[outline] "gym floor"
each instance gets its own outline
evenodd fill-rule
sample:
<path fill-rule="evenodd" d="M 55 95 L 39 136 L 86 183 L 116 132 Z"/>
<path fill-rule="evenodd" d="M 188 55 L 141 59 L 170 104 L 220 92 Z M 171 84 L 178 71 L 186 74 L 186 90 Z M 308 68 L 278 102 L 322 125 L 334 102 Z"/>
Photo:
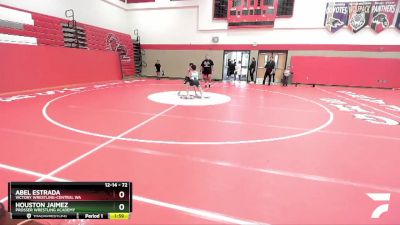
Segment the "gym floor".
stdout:
<path fill-rule="evenodd" d="M 7 181 L 133 181 L 134 198 L 133 212 L 129 221 L 87 221 L 87 224 L 207 224 L 224 223 L 247 224 L 253 223 L 276 224 L 400 224 L 400 128 L 399 91 L 365 88 L 310 86 L 267 86 L 229 82 L 217 82 L 209 89 L 204 89 L 204 99 L 180 99 L 177 92 L 185 89 L 181 80 L 166 80 L 145 79 L 141 80 L 107 82 L 20 93 L 4 94 L 0 96 L 0 141 L 1 145 L 0 172 L 0 199 L 7 205 Z M 371 218 L 372 213 L 382 202 L 372 200 L 366 193 L 390 193 L 389 211 L 381 215 L 379 220 Z"/>

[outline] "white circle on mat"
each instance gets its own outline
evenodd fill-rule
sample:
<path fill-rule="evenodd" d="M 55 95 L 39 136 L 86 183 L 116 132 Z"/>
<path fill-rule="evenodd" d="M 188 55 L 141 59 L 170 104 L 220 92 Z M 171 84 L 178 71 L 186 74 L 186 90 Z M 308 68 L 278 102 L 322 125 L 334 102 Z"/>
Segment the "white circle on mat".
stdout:
<path fill-rule="evenodd" d="M 155 140 L 145 139 L 127 138 L 121 137 L 92 132 L 75 128 L 62 123 L 55 120 L 49 116 L 48 112 L 48 108 L 55 102 L 59 101 L 64 98 L 74 95 L 83 93 L 91 91 L 97 91 L 101 89 L 95 89 L 93 90 L 88 90 L 77 92 L 75 92 L 57 97 L 47 102 L 42 109 L 42 114 L 46 120 L 58 127 L 82 134 L 114 140 L 118 140 L 135 142 L 144 143 L 159 144 L 182 145 L 223 145 L 259 143 L 287 140 L 289 139 L 301 137 L 315 133 L 329 126 L 333 122 L 334 118 L 334 114 L 326 107 L 320 103 L 313 100 L 294 95 L 279 92 L 260 89 L 249 89 L 264 92 L 269 92 L 283 95 L 291 97 L 307 102 L 317 105 L 323 109 L 328 113 L 329 117 L 327 121 L 323 124 L 315 128 L 299 133 L 293 134 L 286 136 L 275 137 L 262 139 L 239 140 L 231 141 L 187 141 L 165 140 Z M 116 86 L 111 88 L 117 88 Z"/>
<path fill-rule="evenodd" d="M 200 106 L 217 105 L 226 103 L 230 101 L 231 99 L 229 96 L 221 94 L 209 92 L 203 92 L 203 98 L 195 97 L 194 91 L 189 91 L 189 98 L 185 98 L 188 92 L 184 91 L 169 91 L 167 92 L 160 92 L 149 95 L 147 98 L 152 101 L 159 103 L 172 105 L 193 106 Z"/>

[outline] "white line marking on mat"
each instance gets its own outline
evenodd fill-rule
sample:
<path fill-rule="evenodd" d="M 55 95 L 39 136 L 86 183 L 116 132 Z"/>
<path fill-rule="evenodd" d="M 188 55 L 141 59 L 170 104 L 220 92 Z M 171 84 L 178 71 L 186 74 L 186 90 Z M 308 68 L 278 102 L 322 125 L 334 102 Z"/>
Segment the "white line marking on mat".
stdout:
<path fill-rule="evenodd" d="M 356 103 L 363 106 L 367 107 L 379 112 L 392 116 L 398 118 L 400 118 L 400 116 L 390 113 L 380 109 L 374 107 L 366 104 L 364 103 L 359 102 L 353 99 L 343 96 L 340 95 L 323 89 L 321 88 L 316 88 L 319 90 L 326 93 L 336 96 L 340 98 L 346 99 L 348 101 L 352 101 L 350 102 Z"/>
<path fill-rule="evenodd" d="M 80 156 L 74 159 L 54 170 L 45 176 L 37 180 L 39 182 L 44 180 L 48 177 L 46 176 L 51 176 L 57 173 L 74 164 L 84 158 L 99 150 L 109 144 L 121 138 L 127 134 L 137 129 L 155 119 L 159 117 L 165 113 L 177 107 L 177 105 L 173 105 L 159 113 L 155 115 L 135 126 L 107 141 L 99 145 L 91 150 Z"/>
<path fill-rule="evenodd" d="M 180 158 L 185 160 L 189 160 L 200 163 L 204 163 L 221 166 L 229 167 L 263 173 L 272 174 L 290 177 L 307 180 L 325 182 L 333 183 L 337 184 L 354 186 L 392 192 L 400 193 L 400 188 L 391 187 L 383 186 L 372 184 L 368 184 L 357 182 L 322 176 L 309 174 L 295 173 L 286 171 L 263 168 L 256 168 L 235 164 L 229 162 L 221 161 L 214 161 L 206 159 L 191 157 L 183 156 L 149 149 L 137 148 L 131 148 L 110 144 L 108 148 L 117 150 L 130 151 L 136 153 L 146 154 L 155 156 Z M 96 143 L 92 142 L 76 141 L 78 140 L 60 138 L 44 135 L 26 132 L 22 132 L 14 131 L 10 130 L 9 132 L 25 135 L 35 136 L 40 138 L 57 140 L 67 142 L 71 142 L 88 145 L 95 145 Z M 400 138 L 393 138 L 381 136 L 366 135 L 360 134 L 355 134 L 343 132 L 339 132 L 319 131 L 323 133 L 345 135 L 363 136 L 371 138 L 384 139 L 395 140 L 400 141 Z M 49 177 L 50 181 L 51 180 L 57 179 L 53 177 Z M 6 167 L 0 165 L 0 167 L 7 169 Z M 1 131 L 5 129 L 0 129 Z"/>
<path fill-rule="evenodd" d="M 253 225 L 260 224 L 268 225 L 267 223 L 263 223 L 254 221 L 240 219 L 221 214 L 204 210 L 196 209 L 174 204 L 160 201 L 136 195 L 132 195 L 132 199 L 136 201 L 158 206 L 186 213 L 196 217 L 216 222 L 221 222 L 235 224 L 246 224 Z M 1 168 L 25 174 L 41 177 L 45 176 L 50 179 L 50 177 L 47 175 L 24 169 L 16 168 L 2 164 Z M 71 182 L 71 180 L 64 179 L 55 177 L 51 177 L 52 180 L 59 181 L 67 182 Z M 0 202 L 3 203 L 9 199 L 6 197 L 2 199 L 1 198 Z"/>
<path fill-rule="evenodd" d="M 280 141 L 304 136 L 312 134 L 324 129 L 330 125 L 334 121 L 334 116 L 333 112 L 323 105 L 318 102 L 298 96 L 277 92 L 268 91 L 274 93 L 276 93 L 288 96 L 317 105 L 323 109 L 328 113 L 329 117 L 327 121 L 323 124 L 318 127 L 299 133 L 285 136 L 269 138 L 261 139 L 250 140 L 232 141 L 173 141 L 153 140 L 132 138 L 128 138 L 118 137 L 82 130 L 65 125 L 58 122 L 51 118 L 48 114 L 47 110 L 52 103 L 60 99 L 77 93 L 74 93 L 58 97 L 46 103 L 42 110 L 42 114 L 46 120 L 55 125 L 60 127 L 74 132 L 92 136 L 100 137 L 110 139 L 115 139 L 134 142 L 161 144 L 191 145 L 218 145 L 239 144 L 262 143 L 267 142 Z M 266 91 L 259 89 L 253 89 L 251 90 Z"/>
<path fill-rule="evenodd" d="M 2 164 L 0 164 L 0 168 L 6 169 L 9 170 L 16 172 L 17 172 L 34 176 L 39 177 L 48 176 L 45 174 L 36 172 L 20 168 L 8 165 Z M 50 176 L 46 177 L 50 180 L 62 182 L 63 181 L 67 181 L 67 180 L 54 177 Z"/>
<path fill-rule="evenodd" d="M 237 169 L 267 174 L 270 174 L 298 179 L 328 183 L 365 188 L 396 193 L 400 193 L 400 188 L 376 185 L 357 182 L 335 178 L 316 175 L 310 174 L 299 173 L 286 171 L 267 168 L 256 168 L 237 164 L 225 161 L 220 161 L 200 158 L 188 156 L 183 156 L 176 154 L 168 153 L 155 150 L 139 148 L 126 148 L 112 145 L 110 148 L 138 153 L 151 155 L 155 156 L 176 158 L 184 160 L 189 160 L 193 162 L 201 163 L 232 168 Z"/>

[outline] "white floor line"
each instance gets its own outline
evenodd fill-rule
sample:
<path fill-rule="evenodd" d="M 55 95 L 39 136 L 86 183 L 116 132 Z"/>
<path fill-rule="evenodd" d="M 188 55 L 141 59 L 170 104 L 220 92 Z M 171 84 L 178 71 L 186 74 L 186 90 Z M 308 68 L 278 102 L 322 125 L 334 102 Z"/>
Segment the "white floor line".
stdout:
<path fill-rule="evenodd" d="M 380 109 L 374 107 L 360 102 L 355 100 L 348 97 L 342 96 L 333 92 L 325 90 L 321 88 L 316 88 L 319 90 L 326 93 L 336 96 L 340 98 L 346 99 L 346 100 L 351 102 L 356 103 L 365 107 L 370 108 L 376 111 L 392 116 L 396 118 L 400 118 L 400 116 L 390 113 Z"/>
<path fill-rule="evenodd" d="M 262 168 L 256 168 L 240 165 L 236 165 L 230 162 L 219 161 L 215 161 L 206 159 L 191 157 L 183 156 L 149 149 L 124 147 L 116 145 L 112 145 L 107 146 L 111 149 L 129 151 L 137 153 L 146 154 L 155 156 L 170 157 L 181 158 L 186 160 L 190 160 L 195 162 L 204 163 L 221 166 L 227 166 L 238 169 L 242 169 L 251 171 L 284 176 L 300 179 L 316 181 L 320 181 L 338 184 L 346 185 L 369 188 L 385 191 L 391 191 L 400 193 L 400 188 L 388 187 L 378 185 L 368 184 L 339 179 L 335 178 L 327 177 L 316 175 L 299 173 L 295 173 L 286 171 L 270 169 Z M 94 145 L 95 143 L 88 142 L 78 141 L 71 139 L 58 138 L 50 136 L 25 132 L 23 132 L 20 134 L 35 136 L 43 138 L 63 141 L 89 145 Z M 350 133 L 342 132 L 334 132 L 340 135 L 356 135 Z M 377 138 L 381 138 L 374 136 L 360 134 L 360 136 L 372 137 Z M 400 140 L 400 138 L 388 138 L 391 140 Z M 323 133 L 331 133 L 333 132 L 327 131 L 320 131 Z M 19 134 L 21 132 L 13 132 Z M 49 177 L 50 180 L 54 178 Z M 386 137 L 382 137 L 383 140 Z"/>
<path fill-rule="evenodd" d="M 136 195 L 132 195 L 132 199 L 135 201 L 142 202 L 148 204 L 170 209 L 186 213 L 199 218 L 205 219 L 210 221 L 227 223 L 236 224 L 246 224 L 253 225 L 260 224 L 268 225 L 267 223 L 263 223 L 249 220 L 245 220 L 232 217 L 218 213 L 208 211 L 204 210 L 191 208 L 184 206 L 174 204 L 160 201 Z M 1 168 L 21 173 L 40 177 L 47 176 L 47 175 L 28 170 L 5 165 L 4 164 L 0 164 L 5 166 L 0 167 Z M 64 178 L 51 177 L 51 179 L 55 181 L 72 182 L 71 180 L 63 179 Z M 0 202 L 3 203 L 9 199 L 6 197 L 2 199 L 1 198 Z"/>
<path fill-rule="evenodd" d="M 212 218 L 212 221 L 219 222 L 229 223 L 233 224 L 250 225 L 250 224 L 255 225 L 269 225 L 266 223 L 264 223 L 253 221 L 244 220 L 235 218 L 229 217 L 225 215 L 208 211 L 195 209 L 177 205 L 163 202 L 146 198 L 138 196 L 133 196 L 133 199 L 142 202 L 146 203 L 176 210 L 188 213 L 189 214 L 199 216 L 197 217 L 208 219 L 208 220 Z"/>
<path fill-rule="evenodd" d="M 357 133 L 352 133 L 339 131 L 335 131 L 323 130 L 318 132 L 322 133 L 338 135 L 351 136 L 365 137 L 368 138 L 372 138 L 384 140 L 389 140 L 400 141 L 400 137 L 391 137 L 387 136 L 373 135 Z"/>
<path fill-rule="evenodd" d="M 165 113 L 177 107 L 177 105 L 174 105 L 153 116 L 139 124 L 116 136 L 105 142 L 101 144 L 89 151 L 85 153 L 63 165 L 37 180 L 37 182 L 43 181 L 44 180 L 48 178 L 48 176 L 52 176 L 57 173 L 76 163 L 77 162 L 90 155 L 106 146 L 122 137 L 135 130 L 155 119 L 159 117 Z"/>
<path fill-rule="evenodd" d="M 195 120 L 202 121 L 214 122 L 230 124 L 236 124 L 254 126 L 264 127 L 273 128 L 278 128 L 291 130 L 302 131 L 307 131 L 310 129 L 304 128 L 300 128 L 283 126 L 271 125 L 267 125 L 255 123 L 249 123 L 240 121 L 226 120 L 222 120 L 206 118 L 196 117 L 192 117 L 182 116 L 170 114 L 171 115 L 163 115 L 162 117 L 168 118 L 185 119 Z M 154 113 L 139 112 L 133 111 L 124 110 L 108 109 L 104 109 L 104 110 L 112 112 L 117 112 L 133 114 L 140 115 L 145 115 L 149 116 L 150 115 L 154 115 Z M 77 108 L 79 107 L 75 107 L 73 108 Z"/>
<path fill-rule="evenodd" d="M 205 142 L 193 141 L 175 141 L 153 140 L 133 138 L 117 138 L 120 140 L 135 142 L 148 143 L 158 144 L 181 145 L 231 145 L 242 144 L 257 143 L 279 141 L 295 138 L 297 138 L 315 133 L 327 127 L 332 123 L 334 119 L 334 115 L 332 111 L 320 103 L 315 101 L 297 96 L 292 95 L 278 92 L 271 92 L 288 96 L 304 101 L 312 103 L 324 109 L 327 114 L 328 112 L 329 118 L 325 122 L 325 123 L 316 128 L 299 133 L 291 135 L 269 138 L 250 140 L 228 141 L 209 141 Z M 76 129 L 60 123 L 52 119 L 48 114 L 47 110 L 50 105 L 54 102 L 65 97 L 67 97 L 76 93 L 72 93 L 72 94 L 61 96 L 54 99 L 46 103 L 42 110 L 42 114 L 48 122 L 65 129 L 75 132 L 87 135 L 105 138 L 112 139 L 117 137 L 83 130 Z"/>
<path fill-rule="evenodd" d="M 202 163 L 211 165 L 222 166 L 237 169 L 249 171 L 288 177 L 310 181 L 314 181 L 341 185 L 357 187 L 362 188 L 367 188 L 382 191 L 386 191 L 396 193 L 400 193 L 400 188 L 384 186 L 363 183 L 346 180 L 335 178 L 316 175 L 292 172 L 273 169 L 267 168 L 256 168 L 237 164 L 225 161 L 205 159 L 201 158 L 187 156 L 183 156 L 176 154 L 161 152 L 156 150 L 137 148 L 122 148 L 115 146 L 109 146 L 111 148 L 139 153 L 151 155 L 155 156 L 159 156 L 177 158 L 185 160 L 189 160 L 193 162 Z"/>
<path fill-rule="evenodd" d="M 2 164 L 0 164 L 0 168 L 5 169 L 16 172 L 25 174 L 30 175 L 37 177 L 40 177 L 47 176 L 46 174 L 36 172 L 20 168 L 8 165 Z M 49 181 L 50 180 L 61 182 L 66 181 L 66 180 L 50 176 L 48 176 Z"/>
<path fill-rule="evenodd" d="M 170 157 L 180 158 L 200 163 L 207 163 L 207 164 L 230 167 L 237 169 L 241 169 L 256 172 L 261 172 L 261 173 L 278 175 L 307 180 L 333 183 L 337 184 L 354 186 L 361 187 L 370 188 L 378 190 L 387 191 L 400 192 L 400 188 L 388 187 L 378 185 L 368 184 L 356 182 L 334 178 L 316 175 L 299 173 L 295 173 L 286 171 L 270 169 L 262 168 L 256 168 L 240 165 L 236 165 L 230 162 L 220 161 L 215 161 L 206 159 L 191 157 L 183 156 L 149 149 L 124 147 L 116 145 L 111 145 L 107 146 L 111 149 L 129 151 L 137 153 L 146 154 L 155 156 Z M 89 145 L 93 145 L 96 143 L 78 141 L 71 139 L 58 138 L 44 135 L 28 133 L 22 133 L 28 135 L 44 138 L 76 143 Z M 356 135 L 354 134 L 343 132 L 334 132 L 340 135 Z M 379 137 L 359 134 L 362 136 L 385 139 L 385 137 Z M 393 140 L 400 140 L 400 138 L 387 138 Z M 328 131 L 320 131 L 323 133 L 333 133 Z M 50 177 L 49 179 L 54 179 Z"/>
<path fill-rule="evenodd" d="M 141 201 L 150 204 L 154 204 L 165 207 L 188 213 L 202 218 L 206 218 L 209 220 L 220 222 L 234 223 L 243 224 L 262 224 L 262 223 L 250 221 L 246 221 L 226 216 L 219 214 L 206 211 L 202 210 L 194 209 L 172 204 L 146 198 L 138 196 L 132 196 L 137 201 Z M 63 165 L 58 168 L 47 174 L 41 174 L 41 178 L 37 179 L 36 182 L 42 181 L 46 179 L 54 178 L 53 175 L 54 175 L 93 153 L 110 144 L 119 138 L 120 138 L 144 125 L 176 107 L 178 105 L 174 105 L 141 123 L 132 128 L 109 140 L 100 145 L 86 153 Z M 7 197 L 0 200 L 3 202 L 7 201 Z M 18 172 L 24 173 L 28 171 L 20 170 Z M 30 175 L 38 174 L 29 172 Z"/>
<path fill-rule="evenodd" d="M 261 109 L 266 109 L 266 110 L 270 109 L 274 110 L 289 111 L 298 112 L 315 113 L 321 113 L 321 111 L 311 110 L 306 110 L 290 108 L 276 107 L 269 107 L 255 106 L 251 106 L 252 109 L 256 108 Z M 244 108 L 247 107 L 242 105 L 236 104 L 229 104 L 229 106 L 236 107 L 240 107 Z"/>
<path fill-rule="evenodd" d="M 301 131 L 306 131 L 310 129 L 293 127 L 284 126 L 270 125 L 254 124 L 237 121 L 219 120 L 205 118 L 191 117 L 190 119 L 202 121 L 218 122 L 232 124 L 240 124 L 247 125 L 281 129 Z M 358 133 L 353 133 L 341 131 L 327 130 L 321 130 L 316 133 L 321 133 L 338 135 L 345 136 L 353 136 L 371 138 L 386 140 L 391 140 L 400 141 L 400 137 L 394 137 L 375 135 L 366 134 Z M 75 142 L 85 144 L 95 144 L 91 142 L 87 142 L 77 141 L 74 139 L 70 139 L 60 138 L 43 134 L 39 134 L 30 132 L 14 130 L 5 128 L 0 128 L 0 133 L 1 131 L 5 132 L 32 136 L 50 139 L 69 142 Z M 121 110 L 107 109 L 105 110 L 116 112 L 121 112 L 139 115 L 143 115 L 150 116 L 155 115 L 155 113 L 137 112 L 133 111 Z M 161 117 L 173 118 L 184 119 L 188 119 L 188 117 L 172 115 L 162 115 Z M 74 106 L 70 106 L 74 108 L 79 108 Z"/>
<path fill-rule="evenodd" d="M 0 164 L 0 168 L 3 169 L 9 170 L 14 172 L 23 173 L 21 174 L 31 175 L 36 177 L 40 177 L 47 176 L 46 174 L 36 172 L 29 170 L 24 169 L 12 166 L 3 164 Z M 51 176 L 48 176 L 48 179 L 53 181 L 64 182 L 68 182 L 68 180 Z M 8 200 L 8 197 L 6 197 L 2 199 L 1 198 L 0 202 L 3 203 Z"/>

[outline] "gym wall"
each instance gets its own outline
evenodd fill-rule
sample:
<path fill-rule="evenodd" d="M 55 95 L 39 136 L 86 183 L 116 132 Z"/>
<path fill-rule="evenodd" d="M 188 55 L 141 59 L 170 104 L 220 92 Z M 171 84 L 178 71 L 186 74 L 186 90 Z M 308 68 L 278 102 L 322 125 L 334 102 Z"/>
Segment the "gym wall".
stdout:
<path fill-rule="evenodd" d="M 46 46 L 36 46 L 24 45 L 6 44 L 0 43 L 0 93 L 37 89 L 83 83 L 113 80 L 118 80 L 122 77 L 119 57 L 116 52 L 102 51 L 89 51 L 82 49 L 76 49 Z"/>
<path fill-rule="evenodd" d="M 338 57 L 359 58 L 375 58 L 392 59 L 390 58 L 396 59 L 400 59 L 400 52 L 379 52 L 361 51 L 338 51 L 328 50 L 320 51 L 322 50 L 316 51 L 306 51 L 296 50 L 294 51 L 289 51 L 287 65 L 290 65 L 292 56 L 311 56 L 332 57 Z M 400 47 L 399 46 L 399 51 L 400 51 Z"/>
<path fill-rule="evenodd" d="M 36 38 L 38 45 L 54 46 L 63 48 L 65 45 L 64 40 L 66 38 L 63 33 L 64 28 L 61 24 L 67 24 L 69 20 L 37 13 L 1 4 L 0 5 L 0 9 L 10 10 L 13 12 L 24 13 L 32 18 L 32 24 L 25 24 L 19 29 L 4 27 L 0 27 L 0 34 L 13 35 L 9 40 L 0 39 L 0 42 L 15 43 L 13 38 L 20 37 Z M 124 49 L 125 54 L 121 55 L 122 75 L 134 75 L 134 56 L 133 47 L 130 35 L 85 24 L 78 21 L 77 26 L 83 28 L 85 33 L 85 40 L 87 44 L 86 48 L 89 50 L 116 51 Z"/>
<path fill-rule="evenodd" d="M 292 56 L 292 63 L 293 71 L 296 76 L 293 76 L 293 82 L 296 83 L 336 85 L 372 87 L 385 88 L 400 88 L 400 77 L 399 73 L 400 69 L 400 58 L 396 59 L 374 58 L 365 58 L 355 57 L 351 58 L 347 57 L 332 57 L 310 56 Z M 330 69 L 323 70 L 320 68 L 328 68 Z"/>
<path fill-rule="evenodd" d="M 9 0 L 1 0 L 0 4 L 11 6 L 21 9 L 56 17 L 65 18 L 65 10 L 72 9 L 75 11 L 76 19 L 77 21 L 99 27 L 125 33 L 131 32 L 132 28 L 128 22 L 127 24 L 127 12 L 121 7 L 125 4 L 118 0 L 56 0 L 58 1 L 50 0 L 25 0 L 21 1 Z"/>
<path fill-rule="evenodd" d="M 378 34 L 368 27 L 355 34 L 347 28 L 343 28 L 332 35 L 324 26 L 325 11 L 327 0 L 310 1 L 308 0 L 295 0 L 294 13 L 292 17 L 288 18 L 276 18 L 274 28 L 267 29 L 265 28 L 257 29 L 228 29 L 226 20 L 214 20 L 212 17 L 212 0 L 208 0 L 178 1 L 173 4 L 169 3 L 165 0 L 161 0 L 153 3 L 133 4 L 128 11 L 128 18 L 133 27 L 138 29 L 141 36 L 143 44 L 206 44 L 213 45 L 211 38 L 215 36 L 219 37 L 219 44 L 247 44 L 251 45 L 255 42 L 260 45 L 263 44 L 339 44 L 362 45 L 400 45 L 399 30 L 392 26 L 386 30 Z"/>
<path fill-rule="evenodd" d="M 214 62 L 219 56 L 219 61 L 223 61 L 223 50 L 251 50 L 252 56 L 258 56 L 257 51 L 288 50 L 288 59 L 287 64 L 291 63 L 291 56 L 316 56 L 331 57 L 337 62 L 342 62 L 334 57 L 343 57 L 348 65 L 360 63 L 365 58 L 383 59 L 389 61 L 400 58 L 400 31 L 392 26 L 378 34 L 368 27 L 355 34 L 345 27 L 335 33 L 330 33 L 323 25 L 327 0 L 316 1 L 302 0 L 296 0 L 293 17 L 287 18 L 276 18 L 274 28 L 268 29 L 238 29 L 228 30 L 226 20 L 212 20 L 212 1 L 195 0 L 191 1 L 182 1 L 169 6 L 165 0 L 161 0 L 154 3 L 144 4 L 135 4 L 128 11 L 129 19 L 135 28 L 139 29 L 143 46 L 152 60 L 162 57 L 167 58 L 176 50 L 195 55 L 197 51 L 220 52 L 213 58 Z M 353 74 L 357 67 L 351 67 L 338 71 L 345 77 Z M 144 60 L 152 67 L 145 69 L 145 73 L 153 74 L 153 61 L 149 62 L 147 55 Z M 181 67 L 185 68 L 186 63 L 175 61 L 175 68 Z M 219 43 L 212 43 L 211 37 L 219 37 Z M 217 76 L 221 75 L 222 65 L 218 65 Z M 381 70 L 383 73 L 394 68 L 386 68 Z M 156 21 L 156 26 L 152 23 L 150 17 Z M 364 71 L 363 76 L 368 76 L 368 71 Z M 398 86 L 397 82 L 389 85 Z M 354 80 L 359 80 L 363 77 L 359 77 Z M 322 62 L 325 58 L 319 58 Z M 355 83 L 348 83 L 349 86 Z M 371 83 L 369 85 L 377 86 Z"/>
<path fill-rule="evenodd" d="M 191 62 L 197 66 L 197 70 L 200 71 L 200 66 L 206 55 L 209 55 L 213 61 L 215 65 L 214 69 L 215 73 L 214 75 L 217 80 L 222 74 L 223 55 L 223 51 L 219 50 L 207 51 L 209 50 L 198 50 L 194 51 L 190 50 L 146 50 L 146 54 L 144 55 L 144 59 L 147 63 L 147 67 L 143 68 L 143 75 L 155 75 L 155 69 L 154 65 L 157 59 L 160 60 L 160 64 L 161 64 L 166 76 L 175 78 L 178 77 L 183 78 L 186 74 L 186 72 Z"/>

